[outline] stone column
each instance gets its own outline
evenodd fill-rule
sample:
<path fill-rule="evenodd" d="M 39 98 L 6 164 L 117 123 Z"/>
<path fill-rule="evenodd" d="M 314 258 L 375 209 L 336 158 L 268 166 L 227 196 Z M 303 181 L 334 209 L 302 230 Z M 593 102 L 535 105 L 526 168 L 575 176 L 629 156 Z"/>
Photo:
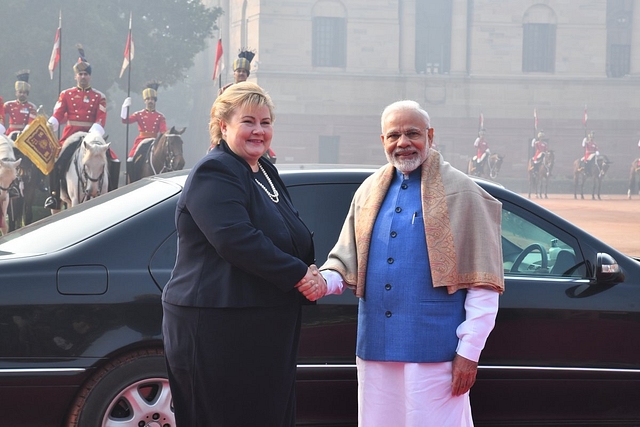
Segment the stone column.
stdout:
<path fill-rule="evenodd" d="M 640 77 L 640 1 L 636 0 L 633 5 L 633 12 L 631 22 L 632 27 L 631 42 L 631 50 L 630 54 L 631 58 L 630 69 L 630 74 L 635 77 Z"/>
<path fill-rule="evenodd" d="M 468 33 L 467 0 L 452 0 L 452 22 L 451 45 L 451 65 L 450 74 L 455 75 L 467 74 L 467 47 Z"/>
<path fill-rule="evenodd" d="M 416 0 L 398 0 L 399 50 L 399 62 L 400 74 L 415 74 L 415 48 L 416 30 Z"/>

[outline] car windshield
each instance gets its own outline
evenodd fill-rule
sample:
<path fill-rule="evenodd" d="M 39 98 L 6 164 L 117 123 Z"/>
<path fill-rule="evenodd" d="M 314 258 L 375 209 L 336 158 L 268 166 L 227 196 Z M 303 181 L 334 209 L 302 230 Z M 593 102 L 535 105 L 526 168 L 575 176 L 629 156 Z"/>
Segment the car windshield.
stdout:
<path fill-rule="evenodd" d="M 0 238 L 0 255 L 13 254 L 38 254 L 47 253 L 59 250 L 81 241 L 130 217 L 178 193 L 181 189 L 181 185 L 165 180 L 142 180 L 79 205 L 43 219 L 27 227 L 22 228 Z"/>

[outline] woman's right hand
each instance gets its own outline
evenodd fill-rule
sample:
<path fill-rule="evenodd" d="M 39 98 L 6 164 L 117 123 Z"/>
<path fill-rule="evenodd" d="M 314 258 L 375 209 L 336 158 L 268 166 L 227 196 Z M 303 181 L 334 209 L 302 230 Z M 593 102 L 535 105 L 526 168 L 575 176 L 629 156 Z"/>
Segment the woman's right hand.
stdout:
<path fill-rule="evenodd" d="M 308 269 L 304 277 L 294 286 L 310 301 L 315 301 L 322 297 L 326 294 L 327 288 L 326 282 L 315 264 L 312 264 Z"/>

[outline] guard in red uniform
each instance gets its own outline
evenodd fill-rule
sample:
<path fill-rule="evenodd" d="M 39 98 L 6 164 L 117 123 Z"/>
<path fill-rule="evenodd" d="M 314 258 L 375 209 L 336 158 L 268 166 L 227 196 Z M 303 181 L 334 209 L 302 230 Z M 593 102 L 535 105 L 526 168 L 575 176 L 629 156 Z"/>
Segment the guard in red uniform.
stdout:
<path fill-rule="evenodd" d="M 15 131 L 23 131 L 27 125 L 36 118 L 37 112 L 36 105 L 28 101 L 28 97 L 30 92 L 31 87 L 28 82 L 29 76 L 29 70 L 22 70 L 17 73 L 17 80 L 15 83 L 16 99 L 8 102 L 4 103 L 4 112 L 9 115 L 8 127 L 6 131 L 7 135 Z"/>
<path fill-rule="evenodd" d="M 481 129 L 478 134 L 478 136 L 475 141 L 474 146 L 477 150 L 477 154 L 472 159 L 478 163 L 476 164 L 481 164 L 490 152 L 489 145 L 485 138 L 485 129 Z"/>
<path fill-rule="evenodd" d="M 5 133 L 6 131 L 4 124 L 5 116 L 5 111 L 4 104 L 2 96 L 0 96 L 0 133 Z"/>
<path fill-rule="evenodd" d="M 256 54 L 253 51 L 241 49 L 240 53 L 238 54 L 238 58 L 234 60 L 233 64 L 234 78 L 234 82 L 230 83 L 219 89 L 218 95 L 222 94 L 225 90 L 233 84 L 236 83 L 242 82 L 247 80 L 250 74 L 251 62 Z"/>
<path fill-rule="evenodd" d="M 537 164 L 548 151 L 548 140 L 545 136 L 544 132 L 540 131 L 537 136 L 537 138 L 532 139 L 532 146 L 535 151 L 534 155 L 532 159 L 533 160 L 532 164 Z"/>
<path fill-rule="evenodd" d="M 105 132 L 104 127 L 106 120 L 106 98 L 104 94 L 90 86 L 92 68 L 85 58 L 82 46 L 78 46 L 80 57 L 78 61 L 73 67 L 77 86 L 64 90 L 60 94 L 52 115 L 48 120 L 55 133 L 66 118 L 67 122 L 60 140 L 61 146 L 67 138 L 77 132 L 96 132 L 103 136 Z M 54 210 L 60 209 L 60 178 L 55 167 L 50 174 L 51 195 L 45 202 L 45 207 Z M 109 148 L 108 153 L 109 191 L 117 187 L 119 174 L 120 164 L 113 151 Z"/>
<path fill-rule="evenodd" d="M 139 134 L 134 141 L 133 146 L 128 154 L 128 162 L 131 160 L 140 142 L 145 139 L 150 138 L 155 138 L 161 134 L 165 133 L 167 130 L 166 120 L 164 115 L 156 110 L 157 92 L 160 83 L 153 81 L 148 83 L 142 93 L 145 104 L 145 109 L 136 112 L 127 117 L 127 109 L 131 104 L 131 98 L 127 97 L 124 101 L 122 106 L 121 113 L 122 122 L 125 124 L 138 123 Z"/>
<path fill-rule="evenodd" d="M 599 154 L 599 150 L 594 138 L 595 134 L 592 130 L 582 141 L 582 147 L 584 147 L 585 152 L 584 156 L 581 160 L 581 162 L 579 170 L 583 170 L 586 166 L 587 169 L 593 161 L 595 156 Z"/>

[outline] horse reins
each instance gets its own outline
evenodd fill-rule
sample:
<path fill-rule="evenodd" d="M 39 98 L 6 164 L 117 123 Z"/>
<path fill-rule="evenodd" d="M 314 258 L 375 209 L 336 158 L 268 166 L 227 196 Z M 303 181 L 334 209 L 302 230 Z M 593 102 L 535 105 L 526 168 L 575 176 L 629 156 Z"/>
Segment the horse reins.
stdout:
<path fill-rule="evenodd" d="M 157 172 L 153 163 L 153 159 L 152 157 L 153 151 L 156 141 L 154 141 L 149 149 L 148 154 L 148 161 L 150 165 L 154 175 L 161 173 L 174 171 L 173 167 L 173 163 L 176 157 L 171 146 L 169 142 L 169 138 L 179 136 L 174 134 L 166 134 L 164 144 L 167 149 L 167 153 L 164 161 L 163 168 L 158 172 Z"/>
<path fill-rule="evenodd" d="M 74 157 L 74 163 L 76 171 L 78 178 L 78 182 L 77 186 L 78 194 L 82 193 L 83 195 L 82 202 L 86 201 L 88 192 L 85 185 L 89 181 L 94 183 L 98 183 L 98 196 L 100 196 L 104 178 L 104 167 L 100 175 L 96 178 L 92 178 L 88 173 L 86 169 L 86 165 L 83 165 L 81 172 L 78 163 L 78 159 L 80 155 L 80 150 L 77 150 Z M 86 150 L 83 146 L 82 151 Z"/>

